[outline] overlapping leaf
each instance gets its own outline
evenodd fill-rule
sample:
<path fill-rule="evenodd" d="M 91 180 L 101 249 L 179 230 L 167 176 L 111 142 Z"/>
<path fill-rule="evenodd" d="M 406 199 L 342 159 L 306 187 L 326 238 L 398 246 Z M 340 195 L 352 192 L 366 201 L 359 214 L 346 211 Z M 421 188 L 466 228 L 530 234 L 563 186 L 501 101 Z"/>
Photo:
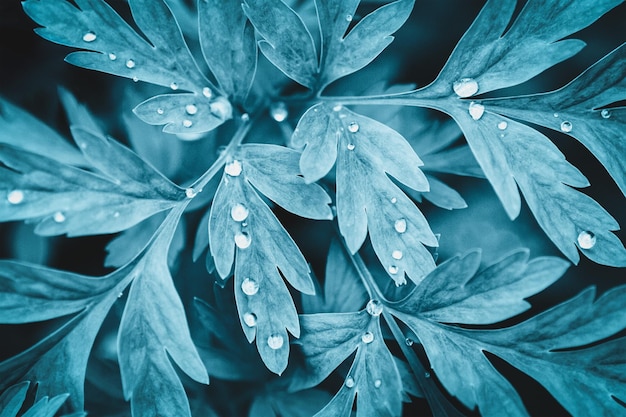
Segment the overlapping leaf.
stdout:
<path fill-rule="evenodd" d="M 36 30 L 39 35 L 50 41 L 85 50 L 69 54 L 66 59 L 69 63 L 83 67 L 188 92 L 179 94 L 166 94 L 154 97 L 139 105 L 134 111 L 148 123 L 166 125 L 164 130 L 171 133 L 205 132 L 212 129 L 231 117 L 232 109 L 229 103 L 198 68 L 184 40 L 174 16 L 163 0 L 131 0 L 129 4 L 135 22 L 147 40 L 135 31 L 103 0 L 77 0 L 75 6 L 67 1 L 45 0 L 29 0 L 23 3 L 25 11 L 32 19 L 43 27 Z"/>
<path fill-rule="evenodd" d="M 542 383 L 573 415 L 615 415 L 623 412 L 623 408 L 611 396 L 623 398 L 626 393 L 626 380 L 623 376 L 624 362 L 618 351 L 623 348 L 623 338 L 591 347 L 584 346 L 601 340 L 623 329 L 625 321 L 624 305 L 626 289 L 619 287 L 608 292 L 593 303 L 594 291 L 589 289 L 577 297 L 533 318 L 512 327 L 496 330 L 468 330 L 443 324 L 449 322 L 471 324 L 494 323 L 524 311 L 529 306 L 523 299 L 543 289 L 562 274 L 566 264 L 555 258 L 537 258 L 527 263 L 527 252 L 516 252 L 475 275 L 479 259 L 476 253 L 453 259 L 441 265 L 406 299 L 391 307 L 391 313 L 409 325 L 423 344 L 432 367 L 445 388 L 470 409 L 477 405 L 482 415 L 527 415 L 526 411 L 515 389 L 491 364 L 483 352 L 488 351 L 500 357 Z M 441 287 L 441 282 L 451 283 Z"/>
<path fill-rule="evenodd" d="M 24 413 L 20 414 L 19 411 L 23 407 L 30 382 L 26 381 L 10 387 L 0 396 L 0 417 L 16 417 L 19 415 L 27 417 L 53 417 L 67 399 L 68 394 L 63 394 L 50 398 L 46 396 L 42 398 L 33 405 L 27 409 Z M 86 414 L 74 414 L 73 417 L 83 416 Z"/>
<path fill-rule="evenodd" d="M 360 1 L 317 0 L 315 4 L 322 37 L 321 55 L 318 59 L 312 36 L 299 15 L 282 1 L 254 0 L 247 0 L 244 9 L 250 20 L 263 39 L 259 43 L 260 49 L 269 60 L 289 77 L 304 86 L 319 92 L 334 80 L 352 73 L 364 67 L 380 54 L 393 40 L 391 34 L 398 30 L 408 17 L 414 4 L 414 0 L 400 0 L 384 5 L 363 18 L 359 23 L 346 34 Z"/>
<path fill-rule="evenodd" d="M 260 192 L 287 210 L 301 216 L 316 219 L 331 219 L 332 214 L 328 206 L 330 199 L 319 185 L 305 183 L 298 170 L 299 152 L 273 145 L 248 144 L 241 147 L 226 166 L 224 175 L 214 198 L 208 226 L 211 253 L 215 261 L 216 270 L 223 279 L 229 277 L 234 260 L 235 297 L 243 329 L 250 343 L 256 338 L 258 349 L 263 360 L 271 371 L 279 374 L 286 368 L 289 350 L 287 330 L 297 337 L 300 333 L 296 310 L 288 290 L 284 285 L 283 277 L 299 291 L 310 294 L 314 292 L 307 263 L 294 242 L 260 196 Z"/>
<path fill-rule="evenodd" d="M 343 385 L 335 396 L 316 416 L 349 416 L 356 396 L 357 416 L 400 416 L 402 408 L 402 392 L 403 388 L 400 373 L 383 339 L 378 317 L 372 317 L 364 310 L 357 313 L 324 313 L 300 316 L 303 333 L 298 343 L 306 358 L 304 370 L 293 376 L 291 390 L 297 390 L 317 385 L 324 379 L 356 350 L 354 361 Z"/>
<path fill-rule="evenodd" d="M 300 160 L 300 167 L 306 181 L 313 182 L 327 174 L 337 160 L 337 214 L 340 230 L 352 252 L 356 252 L 363 243 L 369 231 L 371 241 L 378 257 L 392 279 L 399 285 L 406 282 L 405 274 L 418 283 L 424 275 L 434 268 L 434 262 L 430 253 L 423 245 L 438 246 L 437 241 L 422 213 L 391 179 L 389 175 L 399 182 L 415 190 L 428 191 L 428 182 L 419 167 L 422 163 L 411 147 L 398 132 L 372 119 L 359 115 L 340 106 L 331 107 L 327 104 L 318 104 L 309 109 L 300 120 L 292 138 L 293 145 L 302 147 L 306 145 Z"/>
<path fill-rule="evenodd" d="M 36 232 L 43 235 L 67 234 L 71 236 L 112 233 L 123 230 L 156 213 L 172 207 L 185 198 L 185 192 L 155 170 L 130 150 L 114 140 L 106 137 L 96 130 L 94 123 L 80 106 L 66 95 L 65 99 L 73 119 L 72 133 L 84 159 L 96 172 L 89 171 L 62 163 L 56 160 L 10 145 L 0 144 L 0 161 L 5 165 L 0 168 L 0 189 L 3 197 L 0 203 L 0 217 L 1 221 L 25 220 L 37 222 Z"/>

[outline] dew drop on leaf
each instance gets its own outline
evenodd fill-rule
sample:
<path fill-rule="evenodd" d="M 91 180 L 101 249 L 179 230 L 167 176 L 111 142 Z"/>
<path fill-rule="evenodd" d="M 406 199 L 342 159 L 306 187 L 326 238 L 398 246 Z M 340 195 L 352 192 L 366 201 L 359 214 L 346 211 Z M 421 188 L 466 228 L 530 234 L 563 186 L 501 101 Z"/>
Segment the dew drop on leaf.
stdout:
<path fill-rule="evenodd" d="M 353 16 L 351 14 L 347 14 L 345 19 L 347 20 L 345 21 L 351 22 L 353 20 Z"/>
<path fill-rule="evenodd" d="M 272 104 L 269 111 L 271 116 L 275 121 L 280 123 L 287 119 L 288 115 L 288 109 L 284 102 L 277 102 Z"/>
<path fill-rule="evenodd" d="M 348 125 L 348 129 L 351 133 L 355 133 L 358 132 L 360 127 L 357 122 L 353 121 Z"/>
<path fill-rule="evenodd" d="M 189 128 L 193 125 L 193 122 L 191 120 L 187 119 L 184 119 L 182 123 L 184 127 Z"/>
<path fill-rule="evenodd" d="M 405 344 L 410 347 L 414 344 L 414 340 L 409 337 L 408 336 L 405 340 Z"/>
<path fill-rule="evenodd" d="M 53 214 L 53 220 L 57 223 L 63 223 L 66 219 L 65 215 L 61 212 L 60 211 Z"/>
<path fill-rule="evenodd" d="M 374 386 L 375 388 L 379 388 L 382 384 L 382 381 L 380 379 L 376 379 L 374 382 Z"/>
<path fill-rule="evenodd" d="M 250 119 L 250 117 L 248 113 L 243 113 L 240 118 L 241 118 L 241 121 L 245 123 L 249 121 Z"/>
<path fill-rule="evenodd" d="M 554 113 L 553 115 L 556 119 L 557 117 L 558 119 L 559 115 L 558 113 Z"/>
<path fill-rule="evenodd" d="M 188 104 L 187 106 L 186 104 L 185 110 L 188 115 L 194 115 L 197 113 L 198 109 L 196 105 L 192 104 Z"/>
<path fill-rule="evenodd" d="M 113 215 L 114 218 L 118 218 L 120 216 L 120 212 L 119 211 L 115 211 L 113 214 Z"/>
<path fill-rule="evenodd" d="M 361 339 L 363 343 L 367 344 L 371 343 L 374 339 L 374 335 L 373 333 L 368 331 L 362 335 Z"/>
<path fill-rule="evenodd" d="M 506 130 L 508 126 L 508 123 L 505 121 L 500 121 L 497 126 L 499 130 Z"/>
<path fill-rule="evenodd" d="M 345 384 L 347 388 L 351 388 L 354 387 L 355 383 L 354 378 L 350 376 L 348 376 L 345 381 Z"/>
<path fill-rule="evenodd" d="M 342 110 L 343 108 L 343 106 L 339 104 L 338 104 L 333 107 L 333 111 L 338 112 Z"/>
<path fill-rule="evenodd" d="M 607 119 L 611 117 L 611 114 L 609 110 L 607 109 L 603 109 L 601 112 L 601 117 L 605 119 Z"/>
<path fill-rule="evenodd" d="M 211 98 L 213 94 L 212 95 L 212 90 L 208 87 L 204 87 L 202 91 L 203 96 L 210 99 Z"/>
<path fill-rule="evenodd" d="M 134 82 L 138 82 L 139 80 L 140 79 L 136 76 L 134 76 L 133 78 L 132 76 L 132 81 Z"/>
<path fill-rule="evenodd" d="M 382 303 L 378 300 L 374 299 L 372 299 L 367 303 L 366 307 L 366 311 L 371 315 L 375 317 L 379 316 L 382 312 L 383 311 L 383 307 Z"/>
<path fill-rule="evenodd" d="M 478 83 L 472 78 L 463 78 L 453 83 L 453 90 L 459 97 L 464 98 L 469 97 L 477 93 L 479 89 Z"/>
<path fill-rule="evenodd" d="M 24 199 L 24 195 L 23 191 L 19 190 L 14 190 L 10 192 L 9 192 L 7 196 L 7 201 L 11 204 L 16 205 L 22 203 Z"/>
<path fill-rule="evenodd" d="M 407 224 L 405 219 L 399 219 L 395 221 L 394 226 L 395 231 L 399 233 L 405 233 L 407 228 Z"/>
<path fill-rule="evenodd" d="M 164 109 L 162 108 L 158 108 L 156 111 L 157 113 L 161 115 L 164 114 Z"/>
<path fill-rule="evenodd" d="M 485 109 L 483 105 L 472 101 L 469 105 L 468 111 L 473 120 L 477 120 L 481 119 L 484 113 Z"/>
<path fill-rule="evenodd" d="M 245 232 L 239 232 L 235 235 L 234 239 L 236 246 L 241 249 L 245 249 L 249 247 L 251 244 L 251 240 L 252 240 L 249 234 Z"/>
<path fill-rule="evenodd" d="M 109 52 L 108 57 L 111 61 L 115 61 L 117 58 L 116 54 L 114 53 L 110 53 Z"/>
<path fill-rule="evenodd" d="M 123 297 L 123 292 L 119 292 L 117 296 L 118 299 Z"/>
<path fill-rule="evenodd" d="M 347 149 L 351 151 L 355 149 L 355 144 L 351 143 L 349 143 L 346 147 Z"/>
<path fill-rule="evenodd" d="M 259 287 L 258 283 L 254 280 L 250 278 L 245 278 L 242 283 L 241 286 L 242 291 L 247 295 L 251 296 L 257 294 Z"/>
<path fill-rule="evenodd" d="M 83 41 L 89 43 L 95 41 L 97 37 L 95 33 L 91 31 L 90 31 L 86 33 L 85 33 L 82 38 Z"/>
<path fill-rule="evenodd" d="M 392 199 L 390 200 L 392 204 L 396 204 L 397 203 L 397 199 L 396 197 L 392 197 L 394 198 L 390 198 Z"/>
<path fill-rule="evenodd" d="M 193 198 L 197 195 L 197 191 L 195 189 L 191 188 L 187 188 L 185 191 L 185 194 L 187 198 Z"/>
<path fill-rule="evenodd" d="M 241 162 L 237 160 L 233 160 L 233 161 L 227 164 L 226 164 L 224 169 L 227 175 L 231 176 L 232 177 L 236 177 L 240 175 L 242 171 L 242 166 Z"/>
<path fill-rule="evenodd" d="M 280 349 L 283 345 L 284 344 L 284 340 L 282 335 L 270 335 L 267 340 L 267 344 L 271 349 L 276 350 Z"/>
<path fill-rule="evenodd" d="M 397 274 L 399 270 L 398 266 L 394 265 L 390 265 L 388 268 L 388 272 L 393 275 Z"/>
<path fill-rule="evenodd" d="M 178 90 L 179 86 L 178 85 L 176 82 L 172 82 L 170 85 L 170 88 L 173 90 Z"/>
<path fill-rule="evenodd" d="M 567 133 L 571 132 L 573 127 L 571 122 L 567 121 L 563 121 L 560 126 L 561 130 L 566 133 Z"/>
<path fill-rule="evenodd" d="M 126 67 L 130 69 L 135 68 L 136 64 L 134 60 L 132 59 L 128 59 L 126 62 Z"/>
<path fill-rule="evenodd" d="M 243 320 L 245 324 L 249 327 L 253 327 L 256 326 L 257 322 L 257 318 L 255 314 L 251 313 L 245 313 L 243 317 Z"/>
<path fill-rule="evenodd" d="M 402 259 L 403 257 L 403 252 L 400 250 L 394 250 L 392 253 L 392 258 L 398 260 Z"/>
<path fill-rule="evenodd" d="M 426 378 L 430 378 L 431 376 L 430 372 L 425 372 L 424 377 Z"/>
<path fill-rule="evenodd" d="M 596 238 L 595 234 L 589 231 L 583 231 L 578 235 L 577 240 L 577 241 L 579 245 L 582 249 L 590 249 L 594 247 L 596 242 Z"/>
<path fill-rule="evenodd" d="M 242 222 L 247 219 L 249 214 L 249 210 L 243 204 L 239 203 L 238 203 L 233 206 L 232 207 L 230 212 L 231 216 L 232 219 L 237 222 Z"/>

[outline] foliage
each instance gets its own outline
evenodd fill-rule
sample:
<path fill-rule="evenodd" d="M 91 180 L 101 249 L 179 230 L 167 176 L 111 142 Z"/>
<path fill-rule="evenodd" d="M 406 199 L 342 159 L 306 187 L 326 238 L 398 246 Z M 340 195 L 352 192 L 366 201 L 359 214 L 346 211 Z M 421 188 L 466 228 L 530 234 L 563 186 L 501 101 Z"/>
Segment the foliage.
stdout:
<path fill-rule="evenodd" d="M 585 43 L 571 37 L 617 7 L 621 0 L 527 1 L 520 9 L 514 0 L 488 0 L 432 82 L 422 87 L 400 83 L 388 48 L 411 22 L 415 1 L 316 0 L 312 2 L 277 0 L 129 0 L 120 4 L 98 0 L 25 0 L 22 5 L 42 39 L 76 49 L 64 58 L 72 65 L 133 80 L 139 84 L 107 80 L 115 87 L 113 107 L 98 115 L 96 99 L 80 99 L 58 85 L 68 127 L 66 135 L 5 98 L 0 100 L 0 222 L 35 224 L 32 233 L 62 242 L 96 234 L 106 240 L 105 272 L 93 273 L 15 259 L 0 260 L 0 322 L 10 331 L 37 325 L 41 330 L 32 344 L 0 357 L 0 416 L 109 415 L 158 416 L 225 415 L 274 416 L 395 416 L 431 413 L 436 416 L 533 414 L 511 367 L 538 383 L 571 415 L 619 415 L 626 412 L 626 365 L 624 361 L 626 286 L 593 276 L 600 288 L 580 288 L 540 309 L 534 303 L 588 261 L 620 274 L 626 266 L 626 252 L 612 208 L 594 192 L 582 192 L 591 182 L 557 141 L 575 139 L 607 170 L 599 185 L 616 183 L 619 210 L 626 195 L 625 84 L 626 44 L 618 47 L 560 89 L 520 94 L 517 88 L 580 52 Z M 450 241 L 434 219 L 452 222 L 458 211 L 473 206 L 461 177 L 486 179 L 511 222 L 529 211 L 537 223 L 523 232 L 546 240 L 542 251 L 513 245 L 493 254 L 476 247 L 480 240 L 465 242 L 460 254 L 439 257 Z"/>

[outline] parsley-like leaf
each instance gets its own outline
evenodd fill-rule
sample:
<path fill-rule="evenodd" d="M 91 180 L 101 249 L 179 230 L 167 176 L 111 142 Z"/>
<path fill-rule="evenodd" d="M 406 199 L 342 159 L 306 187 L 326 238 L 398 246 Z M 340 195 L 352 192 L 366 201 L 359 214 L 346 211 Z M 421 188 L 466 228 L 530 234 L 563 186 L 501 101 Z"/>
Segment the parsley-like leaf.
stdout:
<path fill-rule="evenodd" d="M 20 409 L 24 407 L 27 392 L 30 385 L 29 380 L 10 387 L 0 396 L 0 417 L 16 417 L 20 415 L 23 417 L 53 417 L 61 407 L 66 400 L 69 394 L 61 394 L 52 398 L 45 396 L 38 401 L 21 414 L 19 413 Z M 84 414 L 79 415 L 84 417 Z"/>
<path fill-rule="evenodd" d="M 437 246 L 438 242 L 423 215 L 415 205 L 388 176 L 415 190 L 428 191 L 428 182 L 419 167 L 422 162 L 408 143 L 400 134 L 387 126 L 367 117 L 354 113 L 343 107 L 318 104 L 309 109 L 303 116 L 294 132 L 292 139 L 294 146 L 306 146 L 300 160 L 300 167 L 307 182 L 315 181 L 327 174 L 337 160 L 337 214 L 340 230 L 346 241 L 349 249 L 354 253 L 361 247 L 369 231 L 371 240 L 378 257 L 392 279 L 399 285 L 406 283 L 405 274 L 417 282 L 435 266 L 431 254 L 423 245 Z"/>
<path fill-rule="evenodd" d="M 147 40 L 130 27 L 104 0 L 77 0 L 75 6 L 68 1 L 45 0 L 29 0 L 22 3 L 26 12 L 35 22 L 45 27 L 36 29 L 37 33 L 49 41 L 85 50 L 72 53 L 65 58 L 71 64 L 116 75 L 192 93 L 160 95 L 139 105 L 134 111 L 145 121 L 154 124 L 166 124 L 164 131 L 172 133 L 202 132 L 210 130 L 231 117 L 232 109 L 230 104 L 198 68 L 184 40 L 179 27 L 169 8 L 163 0 L 131 0 L 129 4 L 135 22 Z"/>
<path fill-rule="evenodd" d="M 224 175 L 214 198 L 209 221 L 210 250 L 214 258 L 217 271 L 222 278 L 229 277 L 234 259 L 235 296 L 242 326 L 249 341 L 257 340 L 257 346 L 263 360 L 272 372 L 281 373 L 286 368 L 289 349 L 287 329 L 297 338 L 300 332 L 295 306 L 283 281 L 283 276 L 299 291 L 310 294 L 314 292 L 308 266 L 301 252 L 258 193 L 262 193 L 284 208 L 298 215 L 316 219 L 331 219 L 332 214 L 328 205 L 331 200 L 319 185 L 305 183 L 298 170 L 299 153 L 290 149 L 274 145 L 249 144 L 241 146 L 230 162 L 226 166 Z"/>

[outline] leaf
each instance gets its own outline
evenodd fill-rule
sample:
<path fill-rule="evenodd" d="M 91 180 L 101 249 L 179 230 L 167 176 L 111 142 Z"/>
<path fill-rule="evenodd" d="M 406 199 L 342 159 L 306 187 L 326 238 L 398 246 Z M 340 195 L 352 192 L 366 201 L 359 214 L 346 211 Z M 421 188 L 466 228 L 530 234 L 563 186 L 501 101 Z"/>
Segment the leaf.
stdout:
<path fill-rule="evenodd" d="M 321 409 L 330 399 L 330 395 L 325 391 L 317 389 L 311 389 L 292 393 L 287 393 L 283 391 L 274 391 L 268 392 L 263 396 L 257 396 L 250 409 L 248 417 L 279 417 L 283 416 L 298 417 L 308 417 L 313 415 Z"/>
<path fill-rule="evenodd" d="M 84 166 L 85 162 L 83 157 L 80 152 L 56 132 L 41 121 L 22 109 L 13 105 L 0 97 L 0 143 L 8 144 L 38 154 L 52 158 L 69 165 Z"/>
<path fill-rule="evenodd" d="M 406 283 L 405 274 L 416 283 L 435 266 L 430 252 L 423 245 L 438 246 L 437 241 L 422 213 L 386 174 L 388 174 L 404 185 L 419 191 L 428 191 L 428 182 L 418 167 L 423 164 L 411 147 L 400 134 L 383 124 L 352 112 L 340 106 L 332 107 L 326 104 L 318 104 L 309 109 L 303 116 L 294 132 L 292 143 L 299 147 L 306 146 L 300 160 L 300 166 L 306 182 L 313 182 L 326 175 L 337 159 L 337 214 L 340 230 L 351 252 L 355 253 L 362 245 L 369 231 L 372 244 L 380 261 L 397 285 Z"/>
<path fill-rule="evenodd" d="M 267 58 L 287 76 L 305 87 L 314 88 L 318 71 L 318 60 L 311 34 L 298 14 L 281 0 L 246 0 L 243 5 L 243 9 L 257 31 L 263 38 L 258 44 L 261 51 Z"/>
<path fill-rule="evenodd" d="M 404 191 L 418 202 L 422 202 L 422 197 L 439 207 L 450 210 L 467 208 L 467 204 L 460 194 L 455 190 L 434 176 L 426 174 L 427 179 L 430 187 L 429 191 L 424 193 L 417 192 L 409 188 L 405 188 Z"/>
<path fill-rule="evenodd" d="M 593 65 L 574 80 L 558 90 L 546 93 L 519 97 L 490 100 L 485 102 L 489 109 L 502 114 L 534 123 L 562 132 L 562 122 L 569 122 L 572 130 L 565 133 L 578 140 L 591 151 L 607 170 L 622 191 L 626 196 L 626 158 L 626 148 L 622 137 L 626 120 L 624 108 L 616 107 L 604 110 L 601 109 L 626 98 L 623 90 L 626 80 L 623 70 L 626 53 L 626 45 L 622 45 Z"/>
<path fill-rule="evenodd" d="M 0 161 L 5 165 L 0 168 L 0 190 L 6 196 L 0 202 L 0 219 L 4 221 L 25 220 L 37 222 L 36 233 L 43 235 L 67 234 L 73 236 L 114 233 L 125 229 L 156 213 L 170 208 L 185 198 L 184 191 L 166 178 L 126 147 L 94 130 L 95 123 L 83 107 L 78 104 L 69 94 L 62 94 L 73 124 L 72 134 L 87 163 L 99 173 L 67 165 L 61 162 L 8 145 L 0 144 Z M 93 130 L 85 130 L 85 126 Z"/>
<path fill-rule="evenodd" d="M 422 342 L 430 363 L 444 387 L 470 409 L 477 405 L 481 415 L 528 415 L 518 395 L 510 384 L 489 361 L 484 352 L 493 353 L 538 381 L 573 415 L 619 415 L 624 409 L 611 397 L 624 398 L 626 394 L 625 366 L 622 355 L 624 338 L 600 343 L 604 339 L 624 329 L 626 321 L 623 305 L 626 300 L 626 287 L 618 287 L 609 291 L 593 303 L 594 291 L 589 289 L 573 299 L 512 327 L 492 330 L 471 330 L 445 325 L 440 322 L 487 323 L 502 319 L 521 311 L 523 306 L 516 298 L 530 295 L 546 285 L 539 285 L 541 280 L 550 280 L 550 275 L 560 275 L 565 265 L 551 258 L 537 258 L 529 263 L 521 278 L 509 280 L 508 276 L 519 269 L 521 251 L 488 268 L 466 284 L 468 294 L 487 294 L 490 286 L 494 292 L 486 310 L 482 310 L 474 297 L 459 297 L 458 283 L 443 288 L 441 296 L 428 291 L 428 278 L 416 290 L 416 294 L 422 288 L 424 299 L 413 295 L 394 306 L 390 306 L 391 313 L 407 324 Z M 471 254 L 443 263 L 440 271 L 451 277 L 464 274 L 458 281 L 465 281 L 470 273 L 460 271 L 477 269 L 476 255 Z M 511 292 L 518 295 L 510 295 L 509 302 L 514 302 L 512 310 L 504 314 L 498 313 L 498 299 Z M 438 300 L 449 299 L 452 307 L 463 306 L 454 313 L 458 319 L 452 320 L 447 316 L 446 307 L 438 306 Z M 473 282 L 479 288 L 469 289 Z M 488 320 L 495 313 L 498 317 L 493 320 Z M 464 314 L 464 307 L 472 310 Z M 489 312 L 492 302 L 495 310 Z M 419 299 L 426 303 L 422 308 Z M 480 319 L 484 313 L 488 319 Z"/>
<path fill-rule="evenodd" d="M 21 417 L 53 417 L 61 407 L 66 400 L 70 394 L 62 394 L 49 399 L 47 396 L 42 398 L 25 412 Z"/>
<path fill-rule="evenodd" d="M 432 320 L 447 323 L 478 324 L 490 324 L 502 321 L 526 311 L 531 305 L 523 299 L 543 290 L 560 278 L 569 265 L 566 261 L 553 257 L 541 257 L 528 261 L 529 250 L 521 250 L 510 254 L 479 272 L 481 253 L 477 251 L 452 258 L 441 264 L 422 281 L 409 296 L 397 303 L 394 308 Z"/>
<path fill-rule="evenodd" d="M 166 124 L 165 130 L 172 133 L 195 132 L 211 130 L 231 117 L 232 111 L 230 104 L 198 68 L 184 40 L 174 16 L 163 0 L 133 0 L 129 2 L 133 18 L 145 39 L 126 23 L 108 4 L 101 0 L 76 0 L 77 7 L 66 1 L 44 0 L 28 0 L 23 3 L 24 9 L 31 19 L 43 26 L 35 31 L 45 39 L 63 45 L 83 49 L 67 56 L 65 60 L 74 65 L 167 87 L 176 90 L 187 91 L 194 94 L 157 96 L 158 105 L 163 107 L 163 113 L 148 114 L 154 105 L 153 99 L 139 105 L 135 112 L 149 124 Z M 195 111 L 189 112 L 183 120 L 181 115 L 187 104 L 195 105 Z M 186 128 L 185 119 L 193 124 Z"/>
<path fill-rule="evenodd" d="M 219 275 L 225 280 L 230 274 L 234 258 L 235 296 L 242 327 L 250 343 L 256 338 L 259 351 L 264 362 L 272 372 L 281 373 L 287 365 L 289 347 L 287 329 L 297 338 L 299 329 L 296 310 L 290 295 L 283 282 L 283 277 L 299 291 L 312 295 L 314 289 L 307 263 L 297 246 L 256 191 L 260 191 L 280 205 L 298 215 L 328 220 L 332 215 L 328 206 L 330 198 L 318 185 L 305 183 L 298 175 L 297 163 L 299 154 L 292 150 L 273 145 L 251 145 L 242 146 L 233 159 L 227 163 L 224 175 L 214 198 L 209 221 L 209 245 Z M 269 338 L 275 338 L 277 348 L 271 348 L 268 344 Z"/>
<path fill-rule="evenodd" d="M 247 19 L 239 0 L 220 1 L 216 0 L 198 1 L 199 34 L 203 55 L 216 78 L 222 90 L 231 97 L 235 103 L 243 104 L 248 94 L 256 69 L 257 53 L 254 29 Z"/>
<path fill-rule="evenodd" d="M 5 390 L 0 397 L 0 417 L 16 417 L 24 402 L 30 383 L 29 381 L 25 381 L 12 386 Z"/>
<path fill-rule="evenodd" d="M 336 0 L 315 0 L 322 36 L 322 51 L 319 87 L 320 90 L 337 79 L 357 71 L 370 63 L 392 42 L 393 38 L 392 34 L 402 26 L 409 16 L 414 4 L 414 0 L 399 0 L 384 5 L 366 16 L 346 34 L 347 29 L 355 14 L 359 0 L 340 1 Z"/>
<path fill-rule="evenodd" d="M 400 416 L 402 409 L 402 384 L 399 372 L 391 355 L 384 342 L 380 328 L 379 320 L 369 315 L 366 310 L 356 313 L 334 313 L 307 315 L 300 316 L 303 333 L 298 343 L 305 356 L 306 369 L 295 374 L 292 380 L 291 391 L 317 385 L 356 350 L 354 361 L 344 383 L 335 397 L 315 416 L 349 416 L 356 396 L 357 408 L 356 416 Z"/>

